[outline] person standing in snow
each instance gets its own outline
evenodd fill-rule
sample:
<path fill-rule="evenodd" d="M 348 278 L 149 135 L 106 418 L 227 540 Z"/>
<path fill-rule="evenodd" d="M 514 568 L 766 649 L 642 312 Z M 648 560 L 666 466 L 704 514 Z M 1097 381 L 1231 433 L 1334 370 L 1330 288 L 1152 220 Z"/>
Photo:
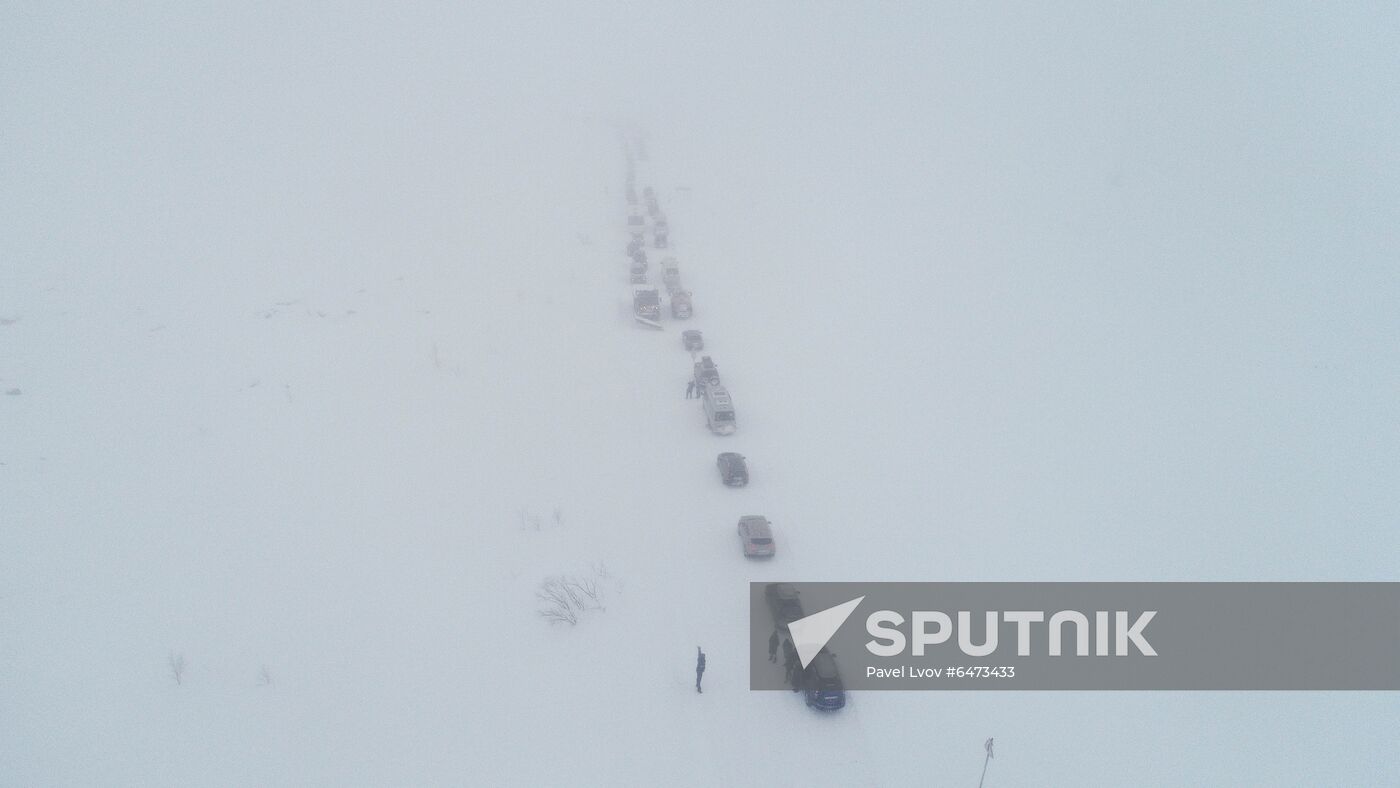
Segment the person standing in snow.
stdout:
<path fill-rule="evenodd" d="M 697 693 L 702 693 L 701 684 L 702 677 L 706 667 L 706 656 L 699 646 L 697 646 L 696 681 L 696 689 Z"/>
<path fill-rule="evenodd" d="M 690 399 L 694 398 L 695 386 L 695 382 L 692 380 L 688 383 L 686 393 L 686 398 Z"/>
<path fill-rule="evenodd" d="M 770 637 L 768 647 L 769 659 L 770 663 L 776 663 L 777 659 L 776 655 L 780 642 L 779 632 L 776 628 Z"/>
<path fill-rule="evenodd" d="M 799 663 L 799 658 L 794 645 L 790 639 L 785 639 L 783 643 L 785 675 L 785 681 L 794 685 L 794 678 L 797 672 Z"/>

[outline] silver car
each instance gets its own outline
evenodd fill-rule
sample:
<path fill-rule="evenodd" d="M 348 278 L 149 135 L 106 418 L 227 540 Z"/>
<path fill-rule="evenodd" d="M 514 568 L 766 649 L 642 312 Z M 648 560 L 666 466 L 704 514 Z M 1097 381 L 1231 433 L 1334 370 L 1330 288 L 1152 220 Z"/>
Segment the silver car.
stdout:
<path fill-rule="evenodd" d="M 771 557 L 775 555 L 776 550 L 770 522 L 764 516 L 745 516 L 740 518 L 737 529 L 742 545 L 745 557 Z"/>

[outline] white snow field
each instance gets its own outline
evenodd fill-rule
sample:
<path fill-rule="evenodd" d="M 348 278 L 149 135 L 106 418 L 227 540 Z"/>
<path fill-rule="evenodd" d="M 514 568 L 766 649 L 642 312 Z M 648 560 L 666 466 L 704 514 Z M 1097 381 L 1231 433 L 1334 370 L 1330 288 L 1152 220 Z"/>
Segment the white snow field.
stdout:
<path fill-rule="evenodd" d="M 977 785 L 985 738 L 997 738 L 986 786 L 1348 786 L 1400 784 L 1400 698 L 1394 693 L 856 693 L 838 714 L 810 712 L 796 695 L 747 690 L 747 582 L 757 580 L 1396 580 L 1400 536 L 1400 68 L 1395 7 L 1243 5 L 910 7 L 510 5 L 509 10 L 434 6 L 8 6 L 0 11 L 0 608 L 0 786 Z M 619 121 L 645 129 L 651 156 L 641 183 L 655 183 L 697 316 L 642 330 L 629 317 Z M 690 367 L 678 330 L 700 328 L 737 404 L 738 434 L 716 438 L 684 391 Z M 573 626 L 545 622 L 535 590 L 559 574 L 597 579 L 602 603 Z M 746 563 L 733 528 L 744 513 L 773 520 L 778 557 Z M 723 488 L 713 462 L 726 449 L 750 458 L 752 485 Z M 703 695 L 692 688 L 695 646 L 709 655 Z"/>

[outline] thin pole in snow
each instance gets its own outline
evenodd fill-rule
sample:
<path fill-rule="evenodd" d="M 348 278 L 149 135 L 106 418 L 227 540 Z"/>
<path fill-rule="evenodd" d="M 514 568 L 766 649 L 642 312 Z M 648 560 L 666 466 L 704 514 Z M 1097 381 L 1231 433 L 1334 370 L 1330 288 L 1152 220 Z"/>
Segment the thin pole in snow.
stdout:
<path fill-rule="evenodd" d="M 993 756 L 993 738 L 988 738 L 984 745 L 986 755 L 984 759 L 984 766 L 981 778 L 979 780 L 979 788 L 983 788 L 983 783 L 984 781 L 988 763 Z"/>

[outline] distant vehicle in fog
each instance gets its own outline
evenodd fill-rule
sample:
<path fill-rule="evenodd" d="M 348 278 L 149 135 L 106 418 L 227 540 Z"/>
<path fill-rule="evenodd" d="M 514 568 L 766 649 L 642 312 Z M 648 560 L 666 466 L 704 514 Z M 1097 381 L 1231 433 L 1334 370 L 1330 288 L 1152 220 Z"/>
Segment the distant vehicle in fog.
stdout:
<path fill-rule="evenodd" d="M 701 331 L 697 330 L 684 330 L 681 335 L 684 349 L 688 351 L 699 351 L 704 349 L 704 341 Z"/>
<path fill-rule="evenodd" d="M 634 313 L 637 321 L 655 328 L 662 328 L 659 322 L 660 314 L 660 297 L 657 288 L 636 287 L 633 292 L 633 303 Z"/>
<path fill-rule="evenodd" d="M 722 481 L 726 486 L 737 487 L 746 486 L 749 481 L 749 475 L 745 457 L 737 453 L 726 452 L 718 455 L 717 460 L 717 465 Z"/>
<path fill-rule="evenodd" d="M 681 289 L 681 285 L 680 274 L 678 264 L 674 257 L 668 257 L 661 260 L 662 278 L 662 282 L 666 287 L 668 294 L 673 294 Z"/>
<path fill-rule="evenodd" d="M 775 547 L 771 525 L 764 516 L 744 516 L 739 521 L 737 529 L 745 557 L 772 557 L 775 553 Z"/>
<path fill-rule="evenodd" d="M 700 361 L 694 363 L 694 374 L 697 390 L 703 391 L 709 387 L 721 385 L 717 368 L 710 356 L 703 356 Z"/>
<path fill-rule="evenodd" d="M 671 295 L 671 309 L 672 317 L 678 319 L 689 319 L 693 314 L 693 306 L 689 291 L 679 291 Z"/>

